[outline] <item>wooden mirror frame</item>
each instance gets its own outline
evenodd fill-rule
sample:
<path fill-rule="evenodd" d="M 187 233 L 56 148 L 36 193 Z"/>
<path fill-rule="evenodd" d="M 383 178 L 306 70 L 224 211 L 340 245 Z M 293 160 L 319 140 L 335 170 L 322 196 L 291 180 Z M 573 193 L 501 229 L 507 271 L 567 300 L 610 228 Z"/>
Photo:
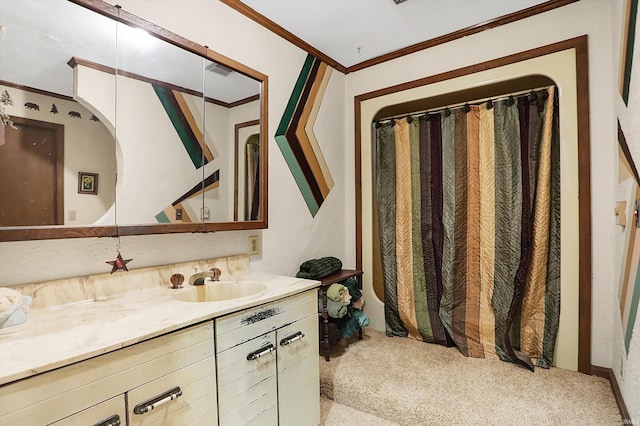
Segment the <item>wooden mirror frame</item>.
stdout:
<path fill-rule="evenodd" d="M 261 219 L 254 221 L 230 222 L 206 222 L 175 224 L 132 225 L 87 226 L 64 226 L 66 225 L 0 227 L 0 242 L 13 241 L 56 239 L 100 237 L 110 237 L 135 235 L 207 232 L 235 230 L 264 229 L 268 227 L 268 151 L 267 147 L 268 121 L 268 76 L 234 60 L 180 36 L 101 0 L 67 0 L 73 3 L 122 23 L 143 29 L 153 36 L 210 60 L 217 62 L 235 70 L 261 83 L 260 104 L 260 151 L 261 162 L 259 174 L 260 184 L 260 197 Z"/>

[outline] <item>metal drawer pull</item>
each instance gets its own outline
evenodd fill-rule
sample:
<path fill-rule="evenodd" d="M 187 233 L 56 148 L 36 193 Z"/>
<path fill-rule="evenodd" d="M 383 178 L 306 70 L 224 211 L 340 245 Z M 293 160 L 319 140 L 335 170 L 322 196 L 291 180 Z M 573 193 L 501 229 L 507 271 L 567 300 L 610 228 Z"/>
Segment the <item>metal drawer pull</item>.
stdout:
<path fill-rule="evenodd" d="M 283 346 L 287 345 L 301 339 L 305 336 L 303 332 L 299 331 L 298 332 L 294 334 L 284 338 L 280 341 L 280 345 Z"/>
<path fill-rule="evenodd" d="M 162 394 L 152 398 L 135 406 L 133 412 L 136 414 L 144 414 L 157 407 L 175 399 L 176 399 L 182 395 L 181 387 L 176 387 Z"/>
<path fill-rule="evenodd" d="M 270 344 L 264 347 L 252 352 L 247 355 L 246 359 L 250 361 L 255 360 L 271 352 L 275 351 L 275 347 L 274 345 L 270 343 Z"/>
<path fill-rule="evenodd" d="M 112 415 L 106 419 L 92 426 L 119 426 L 122 424 L 121 423 L 119 415 Z"/>

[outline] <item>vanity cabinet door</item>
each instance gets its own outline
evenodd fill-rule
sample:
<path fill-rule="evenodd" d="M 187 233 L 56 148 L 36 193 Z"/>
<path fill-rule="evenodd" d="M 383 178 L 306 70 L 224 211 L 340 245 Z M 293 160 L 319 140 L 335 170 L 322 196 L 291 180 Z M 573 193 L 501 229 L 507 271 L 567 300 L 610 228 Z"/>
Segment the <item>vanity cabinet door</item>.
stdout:
<path fill-rule="evenodd" d="M 212 320 L 204 323 L 158 337 L 118 350 L 9 384 L 0 386 L 0 425 L 43 426 L 64 419 L 116 397 L 151 384 L 166 377 L 180 374 L 196 364 L 199 379 L 209 377 L 215 368 L 215 358 Z M 128 404 L 133 406 L 169 388 L 163 388 L 154 393 L 155 389 L 135 399 L 135 404 L 129 399 Z M 208 381 L 209 389 L 215 392 L 215 376 Z M 177 386 L 186 386 L 192 382 L 176 379 Z M 215 395 L 210 404 L 215 410 Z M 126 417 L 121 415 L 121 423 L 126 424 Z M 72 422 L 71 424 L 94 424 Z"/>
<path fill-rule="evenodd" d="M 318 348 L 317 290 L 311 290 L 306 292 L 215 319 L 218 378 L 218 393 L 220 425 L 275 425 L 280 424 L 319 425 L 319 373 Z"/>
<path fill-rule="evenodd" d="M 317 313 L 313 312 L 313 314 L 304 319 L 277 330 L 278 349 L 277 353 L 279 425 L 318 425 L 320 421 L 320 395 L 318 349 L 318 324 Z"/>
<path fill-rule="evenodd" d="M 278 424 L 277 401 L 276 355 L 276 332 L 270 332 L 227 350 L 217 354 L 218 376 L 218 397 L 220 425 L 274 425 Z"/>
<path fill-rule="evenodd" d="M 208 425 L 217 425 L 215 360 L 213 356 L 205 359 L 133 389 L 127 393 L 129 424 L 133 426 L 152 425 L 187 425 L 203 416 L 208 419 Z"/>
<path fill-rule="evenodd" d="M 96 405 L 59 421 L 52 423 L 52 426 L 67 426 L 84 425 L 107 426 L 126 426 L 126 418 L 125 399 L 123 394 L 113 398 Z"/>

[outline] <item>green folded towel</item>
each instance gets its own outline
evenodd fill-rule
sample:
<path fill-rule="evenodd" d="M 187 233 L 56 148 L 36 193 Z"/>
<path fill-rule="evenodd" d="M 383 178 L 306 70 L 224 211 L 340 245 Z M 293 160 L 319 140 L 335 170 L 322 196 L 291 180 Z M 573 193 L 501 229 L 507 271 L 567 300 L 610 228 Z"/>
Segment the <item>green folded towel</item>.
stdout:
<path fill-rule="evenodd" d="M 318 279 L 339 271 L 342 269 L 342 262 L 338 259 L 334 257 L 325 257 L 317 259 L 313 259 L 303 262 L 300 266 L 300 270 L 295 276 L 299 278 L 312 279 Z"/>

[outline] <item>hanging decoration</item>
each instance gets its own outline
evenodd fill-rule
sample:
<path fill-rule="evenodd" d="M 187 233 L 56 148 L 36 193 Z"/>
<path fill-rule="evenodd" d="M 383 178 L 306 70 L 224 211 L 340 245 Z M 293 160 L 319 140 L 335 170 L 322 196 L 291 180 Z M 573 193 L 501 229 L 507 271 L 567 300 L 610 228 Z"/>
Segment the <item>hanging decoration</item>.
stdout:
<path fill-rule="evenodd" d="M 80 112 L 73 111 L 69 111 L 68 114 L 69 117 L 76 118 L 81 118 L 81 116 Z"/>
<path fill-rule="evenodd" d="M 13 101 L 10 95 L 7 90 L 4 90 L 0 96 L 0 103 L 6 106 L 7 105 L 13 105 Z"/>
<path fill-rule="evenodd" d="M 34 110 L 39 111 L 40 109 L 39 105 L 35 103 L 31 102 L 27 102 L 24 104 L 25 108 L 26 108 L 30 110 Z"/>
<path fill-rule="evenodd" d="M 57 106 L 53 103 L 50 110 L 50 113 L 55 114 L 59 114 L 59 112 Z"/>
<path fill-rule="evenodd" d="M 104 262 L 112 266 L 111 274 L 118 271 L 124 271 L 128 272 L 127 264 L 133 260 L 132 258 L 128 259 L 123 259 L 120 252 L 120 240 L 118 236 L 118 241 L 116 246 L 117 258 L 113 261 Z"/>

